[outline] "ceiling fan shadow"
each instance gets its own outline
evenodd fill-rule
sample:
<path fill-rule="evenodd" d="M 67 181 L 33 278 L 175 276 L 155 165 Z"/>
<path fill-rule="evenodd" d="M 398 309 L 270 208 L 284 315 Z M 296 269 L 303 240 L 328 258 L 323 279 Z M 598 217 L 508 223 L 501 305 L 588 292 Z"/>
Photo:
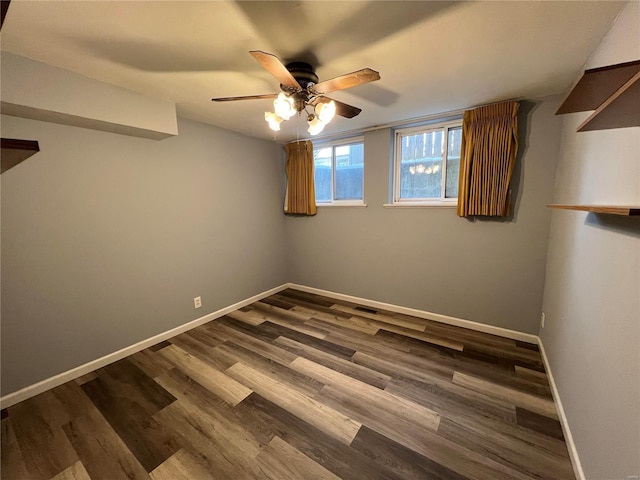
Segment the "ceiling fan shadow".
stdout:
<path fill-rule="evenodd" d="M 448 1 L 429 2 L 423 1 L 379 1 L 357 2 L 290 2 L 238 1 L 234 3 L 254 27 L 258 35 L 263 41 L 263 45 L 267 45 L 282 58 L 306 61 L 316 67 L 362 49 L 368 45 L 375 43 L 453 7 L 459 7 L 462 2 Z M 310 52 L 314 52 L 315 63 L 310 62 L 301 57 Z"/>
<path fill-rule="evenodd" d="M 356 97 L 358 97 L 380 106 L 387 107 L 395 104 L 399 96 L 399 94 L 391 90 L 377 84 L 366 84 L 357 89 L 349 90 L 349 93 Z"/>
<path fill-rule="evenodd" d="M 103 40 L 85 37 L 78 37 L 73 40 L 77 46 L 84 49 L 92 54 L 115 63 L 141 71 L 163 73 L 198 72 L 237 71 L 238 65 L 238 59 L 235 54 L 231 52 L 227 55 L 213 55 L 205 49 L 195 49 L 190 47 L 173 44 L 163 44 L 146 40 Z M 249 57 L 246 61 L 248 71 L 254 68 L 253 63 Z"/>

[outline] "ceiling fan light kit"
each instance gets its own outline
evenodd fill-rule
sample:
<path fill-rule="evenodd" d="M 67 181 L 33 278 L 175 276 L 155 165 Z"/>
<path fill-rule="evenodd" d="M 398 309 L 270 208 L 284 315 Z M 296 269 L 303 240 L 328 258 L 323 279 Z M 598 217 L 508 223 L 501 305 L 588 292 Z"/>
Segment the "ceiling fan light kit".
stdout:
<path fill-rule="evenodd" d="M 359 114 L 362 109 L 333 100 L 324 94 L 329 92 L 349 88 L 381 79 L 379 73 L 369 68 L 363 69 L 322 82 L 318 83 L 318 78 L 311 65 L 303 62 L 291 62 L 285 66 L 275 55 L 260 51 L 249 52 L 263 67 L 279 81 L 281 90 L 279 94 L 216 98 L 211 100 L 218 102 L 253 99 L 275 98 L 273 102 L 274 112 L 266 111 L 264 117 L 270 128 L 275 131 L 279 131 L 282 122 L 292 117 L 297 113 L 299 117 L 303 111 L 307 114 L 308 129 L 309 135 L 315 135 L 321 132 L 336 114 L 346 118 L 351 118 Z M 312 107 L 312 112 L 307 111 L 307 107 Z"/>
<path fill-rule="evenodd" d="M 304 103 L 301 110 L 297 112 L 294 106 L 294 100 L 281 92 L 274 101 L 274 112 L 269 111 L 265 112 L 265 119 L 272 130 L 279 131 L 281 122 L 289 119 L 296 113 L 301 114 L 303 110 L 305 111 L 309 103 Z M 307 118 L 309 127 L 308 132 L 312 135 L 319 134 L 331 120 L 335 114 L 336 108 L 335 102 L 332 100 L 325 103 L 318 103 L 315 107 L 314 113 L 308 113 Z"/>

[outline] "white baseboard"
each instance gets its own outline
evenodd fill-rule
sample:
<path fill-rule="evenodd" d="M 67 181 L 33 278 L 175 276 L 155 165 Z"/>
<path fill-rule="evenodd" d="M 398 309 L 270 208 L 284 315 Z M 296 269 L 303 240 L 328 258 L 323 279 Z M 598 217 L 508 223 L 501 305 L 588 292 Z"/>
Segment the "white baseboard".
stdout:
<path fill-rule="evenodd" d="M 558 411 L 558 415 L 562 428 L 572 465 L 577 479 L 580 480 L 586 480 L 581 464 L 575 443 L 571 433 L 570 429 L 553 375 L 551 369 L 542 341 L 542 339 L 538 338 L 538 343 L 549 384 L 551 388 L 552 395 Z"/>
<path fill-rule="evenodd" d="M 413 316 L 446 324 L 460 327 L 534 344 L 538 344 L 538 336 L 517 331 L 489 325 L 455 317 L 434 313 L 401 306 L 333 292 L 312 287 L 289 283 L 287 287 L 310 293 L 312 293 L 367 306 Z"/>
<path fill-rule="evenodd" d="M 0 408 L 4 409 L 8 407 L 91 372 L 159 343 L 215 319 L 288 288 L 290 284 L 284 284 L 203 316 L 189 322 L 117 351 L 46 379 L 6 395 L 0 398 Z"/>

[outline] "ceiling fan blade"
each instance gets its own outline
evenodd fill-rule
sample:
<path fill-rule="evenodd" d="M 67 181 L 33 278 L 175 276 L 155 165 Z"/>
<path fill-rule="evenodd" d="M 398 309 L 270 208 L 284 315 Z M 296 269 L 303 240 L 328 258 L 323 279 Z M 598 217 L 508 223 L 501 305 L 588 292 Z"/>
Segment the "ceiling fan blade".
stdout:
<path fill-rule="evenodd" d="M 342 90 L 367 83 L 379 80 L 380 76 L 378 72 L 369 68 L 366 68 L 325 81 L 319 83 L 313 86 L 313 90 L 319 93 L 326 93 L 338 90 Z"/>
<path fill-rule="evenodd" d="M 271 74 L 283 85 L 297 89 L 302 89 L 298 82 L 276 56 L 272 54 L 260 51 L 250 51 L 249 53 Z"/>
<path fill-rule="evenodd" d="M 336 114 L 346 118 L 352 118 L 358 115 L 362 110 L 362 109 L 343 103 L 325 96 L 318 97 L 312 104 L 315 105 L 319 103 L 325 103 L 329 102 L 333 100 L 336 106 Z"/>
<path fill-rule="evenodd" d="M 279 94 L 266 94 L 264 95 L 239 96 L 235 97 L 212 98 L 212 101 L 219 102 L 224 102 L 242 100 L 265 99 L 275 99 Z"/>

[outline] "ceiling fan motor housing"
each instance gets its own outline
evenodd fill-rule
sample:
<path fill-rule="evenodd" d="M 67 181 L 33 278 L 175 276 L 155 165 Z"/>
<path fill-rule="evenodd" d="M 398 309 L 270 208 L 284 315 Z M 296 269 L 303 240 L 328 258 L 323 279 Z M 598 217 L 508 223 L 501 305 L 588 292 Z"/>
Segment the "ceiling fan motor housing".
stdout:
<path fill-rule="evenodd" d="M 315 73 L 313 68 L 310 64 L 303 62 L 291 62 L 286 65 L 287 69 L 292 75 L 304 90 L 307 90 L 309 84 L 318 84 L 318 77 Z"/>

